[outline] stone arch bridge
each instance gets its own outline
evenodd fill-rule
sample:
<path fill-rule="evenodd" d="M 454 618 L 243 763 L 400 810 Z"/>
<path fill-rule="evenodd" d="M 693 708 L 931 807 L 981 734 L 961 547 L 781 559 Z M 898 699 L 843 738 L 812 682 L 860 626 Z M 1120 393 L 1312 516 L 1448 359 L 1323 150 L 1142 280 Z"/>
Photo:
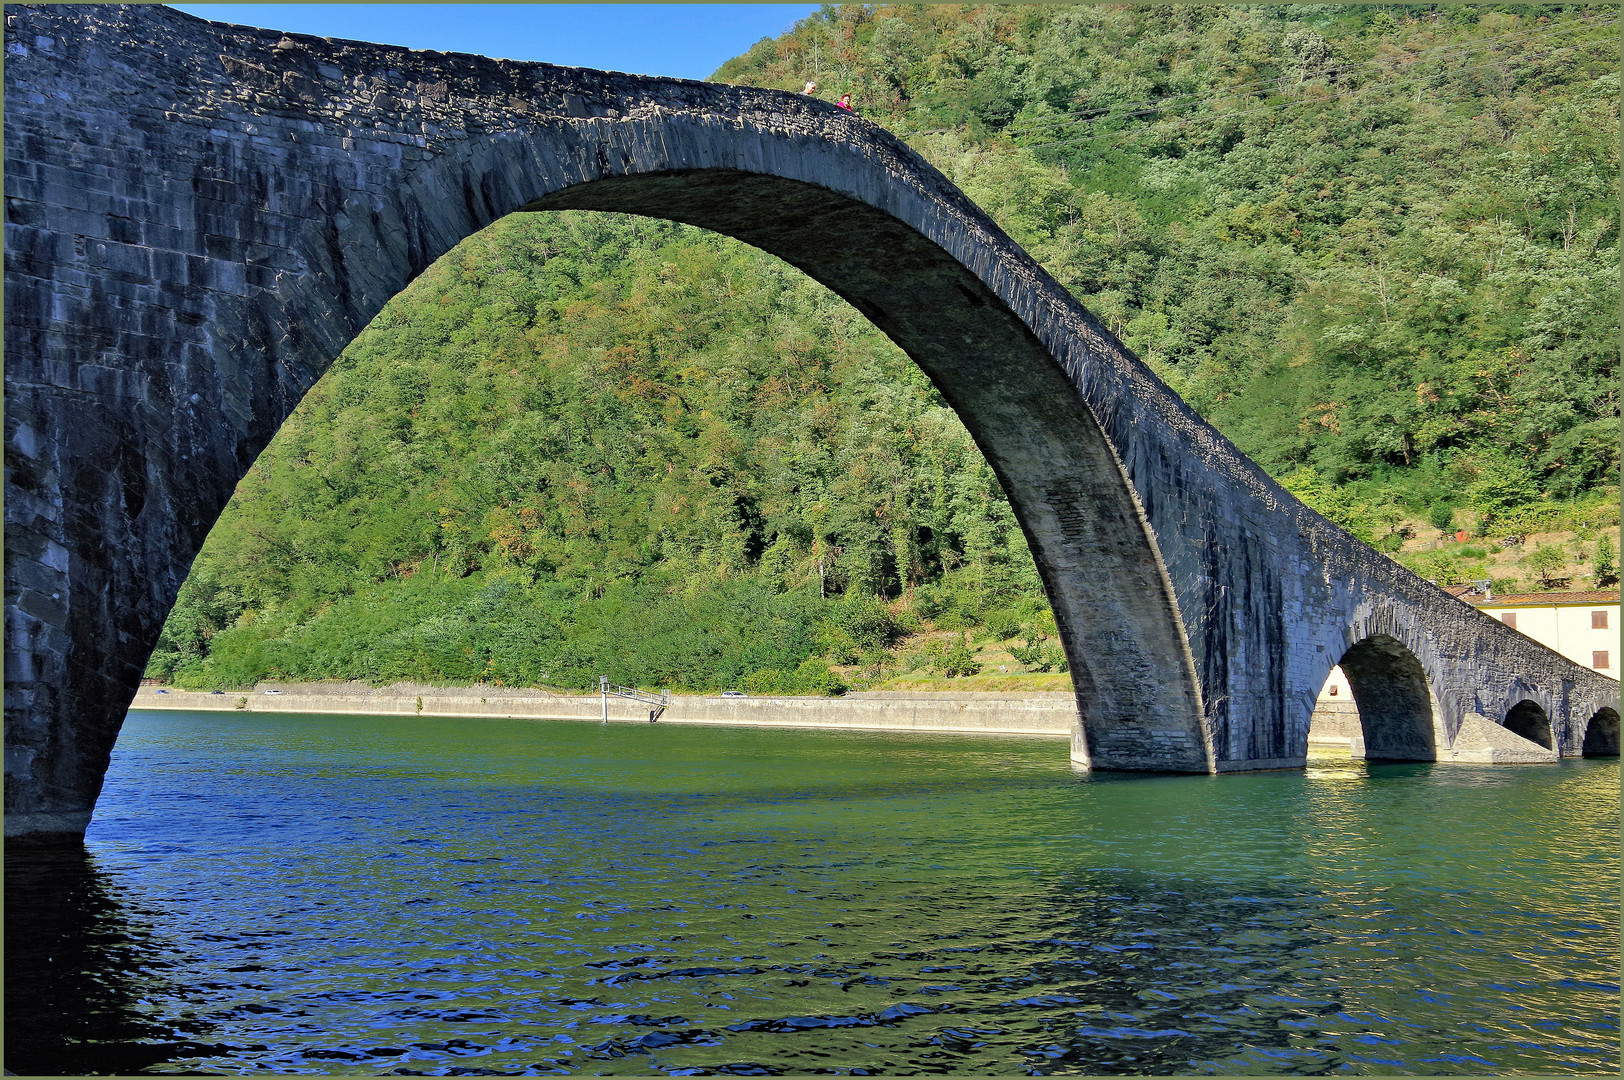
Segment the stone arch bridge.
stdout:
<path fill-rule="evenodd" d="M 1395 565 L 1301 505 L 1203 421 L 935 169 L 879 127 L 797 94 L 385 47 L 208 23 L 160 6 L 8 6 L 6 10 L 6 833 L 45 840 L 83 835 L 124 713 L 182 579 L 235 485 L 312 383 L 393 294 L 461 239 L 512 211 L 582 208 L 662 216 L 731 235 L 781 257 L 840 294 L 900 344 L 958 412 L 999 476 L 1034 552 L 1074 673 L 1080 717 L 1072 756 L 1097 768 L 1205 772 L 1300 766 L 1317 691 L 1339 660 L 1351 679 L 1372 757 L 1446 760 L 1487 729 L 1532 748 L 1506 721 L 1561 756 L 1616 741 L 1618 685 L 1504 627 Z"/>

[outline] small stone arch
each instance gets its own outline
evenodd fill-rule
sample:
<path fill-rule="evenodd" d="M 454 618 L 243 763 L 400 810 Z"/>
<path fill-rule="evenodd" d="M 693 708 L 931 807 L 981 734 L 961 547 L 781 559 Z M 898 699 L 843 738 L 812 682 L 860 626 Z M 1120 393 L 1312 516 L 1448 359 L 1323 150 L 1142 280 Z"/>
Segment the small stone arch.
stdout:
<path fill-rule="evenodd" d="M 1620 755 L 1620 713 L 1611 707 L 1603 707 L 1595 712 L 1586 725 L 1582 747 L 1582 757 L 1616 757 Z"/>
<path fill-rule="evenodd" d="M 1505 728 L 1515 734 L 1547 749 L 1554 749 L 1551 721 L 1548 713 L 1539 703 L 1530 699 L 1522 699 L 1508 711 L 1502 724 Z"/>
<path fill-rule="evenodd" d="M 1431 761 L 1437 760 L 1436 721 L 1438 706 L 1425 670 L 1410 648 L 1393 636 L 1374 633 L 1351 646 L 1338 662 L 1348 681 L 1359 716 L 1367 759 Z"/>

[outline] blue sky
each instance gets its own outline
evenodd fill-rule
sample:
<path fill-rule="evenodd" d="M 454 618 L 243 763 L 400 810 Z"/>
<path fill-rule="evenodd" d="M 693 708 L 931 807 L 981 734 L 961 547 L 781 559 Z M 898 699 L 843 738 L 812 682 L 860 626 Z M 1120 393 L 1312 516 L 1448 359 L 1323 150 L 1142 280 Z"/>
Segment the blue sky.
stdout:
<path fill-rule="evenodd" d="M 348 38 L 411 47 L 692 79 L 708 78 L 725 60 L 742 53 L 763 37 L 777 36 L 820 5 L 810 4 L 173 4 L 175 8 L 203 18 L 321 36 Z"/>

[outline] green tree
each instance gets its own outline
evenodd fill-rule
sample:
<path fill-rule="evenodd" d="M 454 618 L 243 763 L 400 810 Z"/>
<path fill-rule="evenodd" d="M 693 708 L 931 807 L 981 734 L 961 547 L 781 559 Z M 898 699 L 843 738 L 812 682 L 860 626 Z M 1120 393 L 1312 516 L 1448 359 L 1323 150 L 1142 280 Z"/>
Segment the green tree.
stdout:
<path fill-rule="evenodd" d="M 940 671 L 949 678 L 963 677 L 979 674 L 982 666 L 975 658 L 975 653 L 967 635 L 963 638 L 955 641 L 943 651 L 940 661 Z"/>
<path fill-rule="evenodd" d="M 1497 456 L 1479 460 L 1471 467 L 1475 478 L 1466 487 L 1465 494 L 1470 502 L 1480 513 L 1480 532 L 1509 513 L 1526 505 L 1538 497 L 1538 491 L 1526 465 L 1514 460 Z"/>
<path fill-rule="evenodd" d="M 1610 535 L 1604 534 L 1597 541 L 1593 559 L 1594 584 L 1599 588 L 1605 588 L 1617 585 L 1619 580 L 1615 547 Z"/>
<path fill-rule="evenodd" d="M 1552 544 L 1541 544 L 1522 560 L 1524 566 L 1533 571 L 1541 587 L 1552 588 L 1565 584 L 1568 580 L 1567 576 L 1561 573 L 1566 564 L 1566 556 L 1559 546 Z"/>

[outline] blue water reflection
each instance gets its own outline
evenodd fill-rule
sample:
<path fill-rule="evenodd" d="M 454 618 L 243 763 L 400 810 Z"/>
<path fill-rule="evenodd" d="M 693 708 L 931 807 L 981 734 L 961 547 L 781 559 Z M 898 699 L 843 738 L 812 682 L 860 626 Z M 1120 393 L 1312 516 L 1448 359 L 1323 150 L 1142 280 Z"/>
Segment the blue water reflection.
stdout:
<path fill-rule="evenodd" d="M 380 1075 L 918 1073 L 1032 1074 L 1617 1072 L 1618 762 L 1489 768 L 1383 765 L 1319 757 L 1306 772 L 1215 777 L 1078 777 L 1057 740 L 470 720 L 132 713 L 88 841 L 91 868 L 67 885 L 43 869 L 7 882 L 99 897 L 49 933 L 75 944 L 67 971 L 8 979 L 8 998 L 57 999 L 99 986 L 105 1035 L 40 1019 L 25 1035 L 8 1013 L 8 1061 L 129 1062 L 121 1071 Z M 8 938 L 29 932 L 9 903 Z"/>

